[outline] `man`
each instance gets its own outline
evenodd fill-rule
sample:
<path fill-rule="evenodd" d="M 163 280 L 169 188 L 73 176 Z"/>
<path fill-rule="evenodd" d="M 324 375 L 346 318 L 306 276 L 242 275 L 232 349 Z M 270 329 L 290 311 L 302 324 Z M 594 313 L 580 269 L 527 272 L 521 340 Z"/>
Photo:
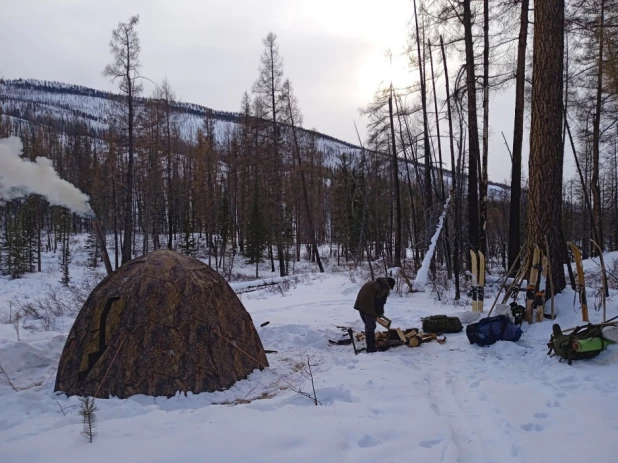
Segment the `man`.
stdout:
<path fill-rule="evenodd" d="M 376 281 L 368 282 L 362 286 L 357 296 L 354 308 L 360 312 L 360 315 L 365 325 L 366 345 L 367 343 L 366 353 L 376 352 L 375 339 L 376 319 L 384 314 L 384 307 L 388 296 L 395 285 L 395 279 L 390 278 L 377 278 Z"/>

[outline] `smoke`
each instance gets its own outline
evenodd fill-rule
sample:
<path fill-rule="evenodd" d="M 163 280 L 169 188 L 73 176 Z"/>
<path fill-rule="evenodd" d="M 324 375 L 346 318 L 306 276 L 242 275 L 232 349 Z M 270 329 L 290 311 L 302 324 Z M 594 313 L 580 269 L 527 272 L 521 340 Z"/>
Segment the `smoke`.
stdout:
<path fill-rule="evenodd" d="M 54 168 L 50 159 L 43 157 L 37 157 L 33 163 L 20 157 L 23 145 L 20 138 L 15 136 L 0 140 L 0 199 L 5 200 L 16 199 L 31 194 L 38 194 L 46 198 L 51 205 L 63 206 L 84 217 L 93 218 L 94 214 L 88 202 L 90 198 L 70 183 L 60 178 Z"/>

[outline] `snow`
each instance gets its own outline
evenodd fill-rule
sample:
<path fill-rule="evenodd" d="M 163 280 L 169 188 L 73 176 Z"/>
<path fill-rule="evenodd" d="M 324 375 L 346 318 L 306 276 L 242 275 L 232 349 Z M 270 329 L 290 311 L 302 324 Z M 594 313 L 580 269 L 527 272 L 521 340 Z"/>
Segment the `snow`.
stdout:
<path fill-rule="evenodd" d="M 425 292 L 425 287 L 427 283 L 431 260 L 435 252 L 439 236 L 441 232 L 446 214 L 447 214 L 448 208 L 451 198 L 450 194 L 444 205 L 443 212 L 439 219 L 438 225 L 431 241 L 429 249 L 425 255 L 420 268 L 412 285 L 414 289 L 421 292 Z"/>
<path fill-rule="evenodd" d="M 546 355 L 552 322 L 523 324 L 524 335 L 518 343 L 500 342 L 485 348 L 469 344 L 464 332 L 448 335 L 446 344 L 428 343 L 413 349 L 403 346 L 379 353 L 354 355 L 351 346 L 330 346 L 328 340 L 343 337 L 336 324 L 362 330 L 362 323 L 352 304 L 364 279 L 346 272 L 305 275 L 282 293 L 263 289 L 239 295 L 250 314 L 266 349 L 279 351 L 268 355 L 270 367 L 252 374 L 226 391 L 168 398 L 137 396 L 126 399 L 98 399 L 98 428 L 93 445 L 83 439 L 77 398 L 54 393 L 55 369 L 73 318 L 58 319 L 53 331 L 28 330 L 23 327 L 36 321 L 22 319 L 19 338 L 13 324 L 0 324 L 0 363 L 19 392 L 15 392 L 0 371 L 0 462 L 33 462 L 88 461 L 92 463 L 115 461 L 176 463 L 214 461 L 237 462 L 367 462 L 384 461 L 471 462 L 542 462 L 587 460 L 612 461 L 614 454 L 613 438 L 618 427 L 618 345 L 612 345 L 592 361 L 574 361 L 572 367 Z M 421 317 L 437 313 L 460 316 L 469 323 L 479 316 L 470 311 L 470 301 L 454 304 L 451 293 L 439 303 L 432 292 L 390 296 L 385 309 L 395 328 L 421 327 Z M 33 301 L 50 288 L 59 289 L 60 272 L 54 254 L 46 254 L 42 272 L 14 281 L 0 276 L 0 320 L 8 321 L 9 301 Z M 557 322 L 565 329 L 581 323 L 581 313 L 569 289 L 556 297 Z M 316 392 L 321 407 L 293 391 L 291 385 L 310 391 L 311 385 L 299 372 L 299 364 L 306 354 L 323 363 L 314 368 Z M 76 251 L 70 273 L 76 285 L 88 284 L 93 275 L 85 266 L 85 257 Z M 608 318 L 618 314 L 618 292 L 612 289 L 608 303 Z M 589 310 L 592 321 L 601 321 L 601 312 Z"/>

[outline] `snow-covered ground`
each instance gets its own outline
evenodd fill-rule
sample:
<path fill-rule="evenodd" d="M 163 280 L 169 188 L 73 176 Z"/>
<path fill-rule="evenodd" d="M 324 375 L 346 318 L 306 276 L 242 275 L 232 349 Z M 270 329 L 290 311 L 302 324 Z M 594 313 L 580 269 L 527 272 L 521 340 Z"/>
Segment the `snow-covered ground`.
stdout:
<path fill-rule="evenodd" d="M 399 347 L 389 351 L 355 356 L 351 346 L 330 346 L 327 340 L 342 338 L 336 325 L 349 325 L 362 330 L 360 318 L 352 306 L 362 281 L 345 272 L 307 275 L 289 285 L 284 294 L 268 289 L 242 294 L 241 299 L 251 315 L 266 349 L 279 351 L 268 355 L 271 368 L 256 372 L 227 391 L 169 398 L 138 396 L 127 399 L 98 399 L 98 433 L 93 444 L 84 442 L 77 398 L 54 394 L 55 369 L 73 318 L 55 319 L 55 331 L 27 331 L 22 325 L 41 323 L 22 318 L 19 337 L 13 324 L 0 324 L 0 363 L 17 391 L 8 383 L 6 375 L 0 373 L 0 463 L 15 463 L 75 461 L 104 462 L 319 462 L 537 462 L 612 461 L 612 437 L 618 430 L 618 345 L 613 345 L 591 361 L 576 361 L 570 366 L 546 355 L 552 321 L 523 326 L 524 335 L 518 343 L 503 342 L 484 348 L 469 344 L 464 332 L 448 335 L 446 344 L 428 343 L 417 348 Z M 389 297 L 385 311 L 395 327 L 420 327 L 420 317 L 441 313 L 461 316 L 464 324 L 476 319 L 468 305 L 439 302 L 428 288 L 425 293 Z M 50 288 L 59 288 L 60 273 L 54 257 L 47 254 L 42 273 L 16 280 L 0 279 L 0 319 L 8 323 L 9 301 L 34 300 Z M 581 323 L 581 314 L 570 289 L 556 298 L 557 321 L 564 329 Z M 292 389 L 312 390 L 309 382 L 301 375 L 299 363 L 308 355 L 313 357 L 316 392 L 320 407 Z M 84 257 L 76 255 L 71 271 L 75 284 L 95 279 L 84 266 Z M 618 292 L 612 292 L 607 317 L 618 315 Z M 599 322 L 602 313 L 590 308 L 591 320 Z M 596 288 L 588 288 L 591 305 Z M 489 287 L 485 307 L 492 303 Z M 596 264 L 587 261 L 586 268 L 592 270 Z"/>

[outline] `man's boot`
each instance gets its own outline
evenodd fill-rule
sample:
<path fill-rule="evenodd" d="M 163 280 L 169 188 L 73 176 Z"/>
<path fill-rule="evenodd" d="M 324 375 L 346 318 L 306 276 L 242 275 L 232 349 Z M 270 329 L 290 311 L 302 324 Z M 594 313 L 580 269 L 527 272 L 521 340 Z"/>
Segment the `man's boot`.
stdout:
<path fill-rule="evenodd" d="M 375 332 L 367 332 L 365 333 L 366 339 L 366 352 L 369 353 L 377 352 L 377 350 L 375 346 Z"/>

